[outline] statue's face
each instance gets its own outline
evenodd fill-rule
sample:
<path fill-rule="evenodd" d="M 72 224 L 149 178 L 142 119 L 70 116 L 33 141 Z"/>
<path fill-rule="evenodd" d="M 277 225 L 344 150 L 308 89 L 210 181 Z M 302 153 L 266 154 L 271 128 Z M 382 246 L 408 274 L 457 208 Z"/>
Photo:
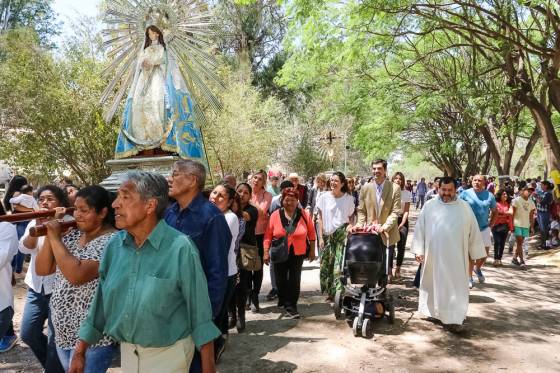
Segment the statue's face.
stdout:
<path fill-rule="evenodd" d="M 159 34 L 151 29 L 148 29 L 148 35 L 150 39 L 150 40 L 155 41 L 158 39 L 159 35 Z"/>

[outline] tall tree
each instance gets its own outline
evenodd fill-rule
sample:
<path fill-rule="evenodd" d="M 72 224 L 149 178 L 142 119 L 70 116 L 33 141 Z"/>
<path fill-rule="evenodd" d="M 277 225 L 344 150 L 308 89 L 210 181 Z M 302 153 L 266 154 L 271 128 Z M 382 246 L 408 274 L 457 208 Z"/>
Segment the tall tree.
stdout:
<path fill-rule="evenodd" d="M 216 31 L 218 47 L 223 54 L 233 59 L 239 70 L 243 72 L 243 78 L 248 79 L 252 73 L 262 70 L 280 49 L 285 30 L 285 24 L 283 11 L 279 3 L 275 0 L 234 1 L 230 0 L 218 0 L 214 8 L 214 14 L 216 18 Z"/>
<path fill-rule="evenodd" d="M 99 97 L 106 83 L 100 76 L 104 65 L 94 58 L 88 47 L 78 40 L 70 40 L 63 49 L 63 58 L 54 59 L 51 52 L 40 47 L 37 34 L 28 29 L 15 29 L 4 34 L 0 40 L 0 45 L 5 54 L 5 60 L 0 65 L 0 120 L 0 157 L 25 172 L 53 175 L 69 170 L 83 183 L 89 184 L 101 182 L 110 173 L 104 162 L 112 157 L 118 126 L 117 120 L 110 123 L 104 122 L 99 104 Z"/>
<path fill-rule="evenodd" d="M 222 90 L 220 96 L 223 106 L 219 113 L 208 115 L 209 125 L 202 128 L 211 168 L 213 172 L 223 175 L 229 173 L 240 175 L 245 171 L 257 168 L 265 168 L 273 162 L 277 155 L 277 149 L 290 145 L 284 142 L 280 134 L 282 129 L 287 126 L 286 113 L 283 103 L 273 97 L 264 98 L 257 88 L 251 85 L 250 82 L 239 79 L 237 73 L 225 69 L 223 73 L 226 89 Z"/>
<path fill-rule="evenodd" d="M 455 47 L 459 44 L 472 46 L 478 52 L 478 57 L 499 68 L 507 75 L 507 84 L 511 89 L 512 97 L 527 107 L 539 129 L 549 170 L 560 169 L 560 144 L 552 115 L 552 110 L 560 111 L 560 80 L 558 76 L 560 68 L 560 27 L 559 4 L 553 0 L 535 1 L 490 1 L 482 3 L 476 0 L 455 0 L 446 2 L 402 1 L 389 2 L 377 0 L 371 0 L 363 4 L 371 14 L 393 15 L 399 19 L 398 26 L 390 30 L 395 39 L 405 35 L 417 35 L 419 39 L 430 37 L 433 33 L 450 32 L 460 37 L 460 41 L 440 46 L 438 50 Z"/>
<path fill-rule="evenodd" d="M 52 8 L 52 0 L 0 0 L 0 31 L 21 27 L 28 27 L 33 29 L 38 34 L 40 42 L 44 46 L 53 46 L 52 37 L 59 32 L 60 26 L 56 20 L 56 16 Z"/>

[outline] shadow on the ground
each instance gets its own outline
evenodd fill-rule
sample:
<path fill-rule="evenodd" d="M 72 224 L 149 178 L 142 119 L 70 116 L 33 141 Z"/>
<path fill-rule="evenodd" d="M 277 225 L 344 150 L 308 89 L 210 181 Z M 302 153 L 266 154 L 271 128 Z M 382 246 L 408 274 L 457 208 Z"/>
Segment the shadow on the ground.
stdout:
<path fill-rule="evenodd" d="M 294 372 L 297 368 L 297 365 L 286 361 L 280 361 L 276 362 L 264 358 L 267 354 L 272 353 L 285 347 L 290 343 L 300 343 L 304 344 L 318 342 L 319 338 L 302 338 L 277 335 L 285 332 L 297 326 L 298 320 L 255 320 L 247 324 L 247 328 L 244 333 L 230 335 L 228 343 L 229 346 L 234 346 L 235 350 L 235 354 L 229 354 L 227 348 L 222 356 L 218 368 L 221 373 L 267 372 L 274 373 Z M 244 356 L 246 359 L 239 359 Z"/>
<path fill-rule="evenodd" d="M 493 298 L 489 297 L 480 295 L 470 294 L 469 298 L 469 302 L 470 304 L 477 303 L 494 303 L 497 301 Z"/>
<path fill-rule="evenodd" d="M 302 271 L 310 271 L 315 270 L 320 268 L 320 265 L 307 265 L 302 267 Z"/>

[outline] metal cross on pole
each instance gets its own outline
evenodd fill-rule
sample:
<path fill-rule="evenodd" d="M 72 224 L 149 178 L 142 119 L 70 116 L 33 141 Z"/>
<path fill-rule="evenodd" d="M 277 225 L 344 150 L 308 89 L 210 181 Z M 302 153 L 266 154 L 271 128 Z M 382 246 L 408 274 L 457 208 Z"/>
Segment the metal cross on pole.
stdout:
<path fill-rule="evenodd" d="M 340 139 L 344 138 L 341 136 L 337 136 L 332 132 L 334 131 L 329 131 L 327 135 L 321 139 L 328 141 L 326 142 L 328 142 L 327 146 L 329 147 L 328 154 L 329 158 L 331 162 L 331 169 L 334 170 L 334 153 L 333 144 L 334 140 Z"/>

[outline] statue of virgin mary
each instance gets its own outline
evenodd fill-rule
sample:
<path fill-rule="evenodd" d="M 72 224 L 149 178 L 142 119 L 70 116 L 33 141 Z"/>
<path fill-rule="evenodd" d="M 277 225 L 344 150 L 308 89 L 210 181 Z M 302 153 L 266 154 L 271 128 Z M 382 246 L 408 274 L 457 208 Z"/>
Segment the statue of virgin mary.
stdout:
<path fill-rule="evenodd" d="M 122 158 L 138 155 L 156 155 L 167 152 L 178 155 L 182 158 L 187 158 L 203 161 L 205 157 L 200 130 L 195 125 L 193 103 L 177 64 L 167 49 L 163 34 L 158 27 L 151 25 L 146 28 L 144 44 L 138 55 L 134 76 L 125 105 L 123 116 L 123 121 L 116 145 L 115 158 Z"/>

